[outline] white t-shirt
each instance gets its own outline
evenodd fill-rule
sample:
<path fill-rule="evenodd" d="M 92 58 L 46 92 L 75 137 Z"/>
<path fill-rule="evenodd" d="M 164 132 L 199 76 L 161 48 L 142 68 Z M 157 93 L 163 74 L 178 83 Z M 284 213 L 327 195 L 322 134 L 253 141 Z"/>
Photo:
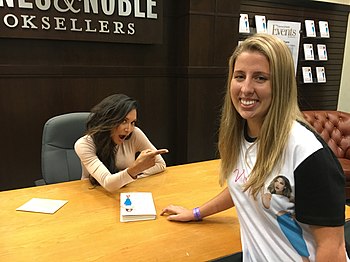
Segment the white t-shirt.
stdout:
<path fill-rule="evenodd" d="M 92 137 L 86 135 L 77 140 L 75 144 L 75 150 L 81 161 L 82 165 L 82 179 L 88 178 L 90 174 L 107 190 L 112 192 L 135 180 L 127 173 L 127 168 L 130 167 L 135 160 L 135 154 L 146 149 L 157 150 L 143 132 L 136 126 L 129 139 L 124 141 L 120 146 L 116 146 L 116 168 L 121 171 L 114 174 L 112 174 L 96 155 L 96 149 Z M 142 175 L 137 177 L 143 177 L 155 174 L 165 170 L 166 166 L 165 162 L 161 156 L 157 154 L 154 166 L 144 171 Z"/>
<path fill-rule="evenodd" d="M 310 231 L 309 225 L 332 226 L 340 226 L 344 224 L 345 216 L 344 184 L 345 178 L 342 169 L 333 153 L 319 136 L 300 123 L 295 122 L 288 140 L 285 158 L 281 170 L 273 173 L 265 183 L 264 192 L 259 193 L 255 201 L 247 192 L 242 191 L 243 184 L 248 180 L 251 170 L 255 163 L 257 146 L 252 139 L 245 135 L 244 142 L 236 169 L 229 175 L 227 183 L 238 214 L 240 225 L 243 254 L 243 261 L 302 261 L 302 257 L 306 257 L 311 261 L 315 261 L 316 248 L 314 239 Z M 267 188 L 276 176 L 281 176 L 289 181 L 291 191 L 289 196 L 273 193 Z M 270 196 L 268 209 L 264 204 L 263 195 Z"/>

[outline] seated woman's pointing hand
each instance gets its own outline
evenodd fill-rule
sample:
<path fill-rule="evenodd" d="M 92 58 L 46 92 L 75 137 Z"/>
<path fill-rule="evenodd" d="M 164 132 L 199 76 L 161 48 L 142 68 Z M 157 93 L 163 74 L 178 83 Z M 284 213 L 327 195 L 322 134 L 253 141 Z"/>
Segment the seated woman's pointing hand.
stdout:
<path fill-rule="evenodd" d="M 156 160 L 156 156 L 160 154 L 167 153 L 168 151 L 167 149 L 163 149 L 155 150 L 147 149 L 142 151 L 141 152 L 133 164 L 133 165 L 128 168 L 127 170 L 128 174 L 134 178 L 135 178 L 145 170 L 154 166 Z"/>

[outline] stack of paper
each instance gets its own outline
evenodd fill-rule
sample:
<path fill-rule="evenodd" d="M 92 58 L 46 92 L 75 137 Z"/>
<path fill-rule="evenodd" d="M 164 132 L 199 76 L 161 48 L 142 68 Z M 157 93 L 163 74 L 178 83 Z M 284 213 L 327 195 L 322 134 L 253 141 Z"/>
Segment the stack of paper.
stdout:
<path fill-rule="evenodd" d="M 52 214 L 54 213 L 69 201 L 66 200 L 59 200 L 49 199 L 37 198 L 33 198 L 15 210 L 19 211 L 23 211 L 34 212 Z"/>
<path fill-rule="evenodd" d="M 120 221 L 125 222 L 145 220 L 150 220 L 156 218 L 156 211 L 153 199 L 152 192 L 129 192 L 127 193 L 120 193 Z"/>

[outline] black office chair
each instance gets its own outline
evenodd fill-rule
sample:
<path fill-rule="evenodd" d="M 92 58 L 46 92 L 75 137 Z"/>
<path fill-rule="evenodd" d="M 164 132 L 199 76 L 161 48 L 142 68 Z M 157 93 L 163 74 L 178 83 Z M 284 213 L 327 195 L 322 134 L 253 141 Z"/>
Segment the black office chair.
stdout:
<path fill-rule="evenodd" d="M 74 150 L 74 145 L 78 138 L 82 137 L 86 130 L 86 125 L 87 119 L 90 113 L 86 112 L 79 112 L 75 113 L 70 113 L 53 117 L 46 122 L 43 129 L 42 143 L 41 162 L 42 173 L 43 179 L 34 181 L 36 185 L 50 184 L 80 179 L 82 171 L 80 159 L 79 159 Z"/>

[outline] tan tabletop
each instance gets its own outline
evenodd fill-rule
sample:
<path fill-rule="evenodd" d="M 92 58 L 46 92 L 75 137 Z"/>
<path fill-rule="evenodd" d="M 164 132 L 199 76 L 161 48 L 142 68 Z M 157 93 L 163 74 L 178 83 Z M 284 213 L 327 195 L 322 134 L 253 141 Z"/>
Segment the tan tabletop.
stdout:
<path fill-rule="evenodd" d="M 62 261 L 204 261 L 236 252 L 241 249 L 238 220 L 234 208 L 207 218 L 201 222 L 180 223 L 167 221 L 165 217 L 157 215 L 156 220 L 121 223 L 119 219 L 119 193 L 133 191 L 152 191 L 158 215 L 167 204 L 176 204 L 191 208 L 199 205 L 213 197 L 223 189 L 218 184 L 218 160 L 169 167 L 164 173 L 137 180 L 113 194 L 107 192 L 101 187 L 91 189 L 88 181 L 76 181 L 51 185 L 14 190 L 0 192 L 0 261 L 43 261 L 47 262 Z M 66 200 L 70 201 L 54 214 L 47 214 L 16 211 L 16 208 L 33 198 L 45 198 Z"/>

